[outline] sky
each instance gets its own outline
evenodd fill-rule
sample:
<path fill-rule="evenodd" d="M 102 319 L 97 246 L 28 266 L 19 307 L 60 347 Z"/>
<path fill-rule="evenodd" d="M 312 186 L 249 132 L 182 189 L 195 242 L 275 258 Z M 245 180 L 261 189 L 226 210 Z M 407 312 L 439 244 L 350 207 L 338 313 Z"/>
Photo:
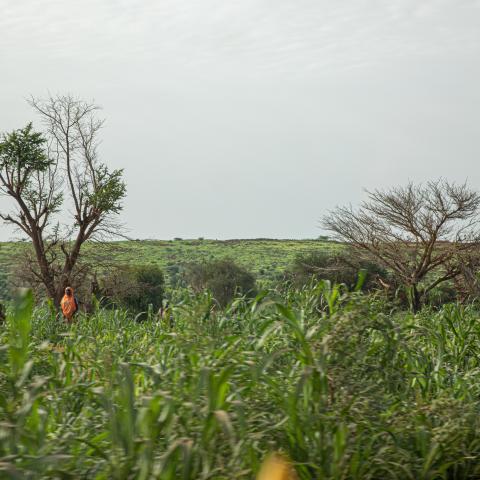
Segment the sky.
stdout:
<path fill-rule="evenodd" d="M 68 0 L 0 0 L 0 133 L 17 129 L 32 121 L 40 129 L 40 121 L 25 101 L 27 97 L 69 93 L 99 104 L 106 122 L 102 135 L 101 159 L 112 168 L 124 168 L 128 191 L 122 217 L 131 238 L 315 238 L 323 233 L 319 219 L 336 205 L 357 204 L 365 197 L 365 189 L 383 188 L 442 177 L 480 188 L 480 0 Z M 1 224 L 0 240 L 17 238 L 20 234 Z M 9 198 L 0 198 L 0 211 L 11 208 Z"/>

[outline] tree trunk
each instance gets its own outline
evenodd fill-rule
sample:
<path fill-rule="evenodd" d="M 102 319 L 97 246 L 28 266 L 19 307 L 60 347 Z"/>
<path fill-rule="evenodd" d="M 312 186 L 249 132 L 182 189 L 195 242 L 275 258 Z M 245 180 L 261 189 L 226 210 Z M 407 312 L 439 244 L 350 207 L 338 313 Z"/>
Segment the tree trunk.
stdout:
<path fill-rule="evenodd" d="M 413 284 L 411 287 L 411 306 L 413 313 L 417 313 L 420 310 L 421 306 L 421 296 L 419 291 L 418 290 L 417 284 Z"/>
<path fill-rule="evenodd" d="M 70 252 L 64 251 L 65 256 L 66 256 L 61 278 L 58 280 L 55 293 L 54 301 L 56 306 L 59 306 L 65 290 L 71 280 L 72 273 L 79 257 L 81 248 L 86 239 L 85 231 L 88 226 L 88 224 L 81 225 L 76 239 Z"/>
<path fill-rule="evenodd" d="M 62 298 L 64 295 L 65 288 L 68 286 L 68 281 L 64 278 L 58 282 L 55 292 L 54 297 L 52 298 L 57 309 L 60 305 Z"/>
<path fill-rule="evenodd" d="M 40 246 L 33 242 L 38 264 L 40 269 L 40 273 L 45 287 L 49 296 L 53 299 L 55 299 L 55 291 L 54 278 L 51 270 L 49 267 L 47 259 L 43 250 Z"/>

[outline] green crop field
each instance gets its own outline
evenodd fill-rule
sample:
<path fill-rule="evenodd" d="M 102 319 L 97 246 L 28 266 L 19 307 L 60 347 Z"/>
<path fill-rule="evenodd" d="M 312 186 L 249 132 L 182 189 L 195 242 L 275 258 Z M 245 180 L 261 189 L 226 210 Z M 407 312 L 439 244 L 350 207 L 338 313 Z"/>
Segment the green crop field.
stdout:
<path fill-rule="evenodd" d="M 380 291 L 366 293 L 320 280 L 298 288 L 278 281 L 297 255 L 320 251 L 336 252 L 343 247 L 339 243 L 311 240 L 257 240 L 217 240 L 134 241 L 87 245 L 82 255 L 90 262 L 124 265 L 159 265 L 168 277 L 169 308 L 164 316 L 150 308 L 142 315 L 94 301 L 88 314 L 79 311 L 72 326 L 65 324 L 52 304 L 35 305 L 30 291 L 6 303 L 8 316 L 0 331 L 0 478 L 13 479 L 219 480 L 254 479 L 267 455 L 278 451 L 291 461 L 300 480 L 480 479 L 480 311 L 477 304 L 448 303 L 436 308 L 426 306 L 415 315 Z M 254 299 L 238 296 L 223 309 L 208 291 L 195 292 L 172 283 L 178 265 L 229 257 L 256 274 L 260 293 Z M 29 248 L 25 243 L 3 243 L 0 248 L 4 285 L 18 258 Z M 296 480 L 292 476 L 269 480 Z"/>
<path fill-rule="evenodd" d="M 122 310 L 98 310 L 88 317 L 81 314 L 70 328 L 58 320 L 53 310 L 33 308 L 31 295 L 20 300 L 0 333 L 0 478 L 14 479 L 107 479 L 216 480 L 253 479 L 266 453 L 279 450 L 291 459 L 300 479 L 474 479 L 480 477 L 480 335 L 479 312 L 472 306 L 447 305 L 436 312 L 426 309 L 416 315 L 395 310 L 379 299 L 321 283 L 316 287 L 280 293 L 270 290 L 249 303 L 240 299 L 225 310 L 214 310 L 209 294 L 184 294 L 173 307 L 173 317 L 163 320 L 153 316 L 140 324 Z"/>
<path fill-rule="evenodd" d="M 281 240 L 260 239 L 256 240 L 228 240 L 224 241 L 210 240 L 174 240 L 170 241 L 152 240 L 112 242 L 102 244 L 96 243 L 86 243 L 83 254 L 87 260 L 94 261 L 97 256 L 116 264 L 144 265 L 153 264 L 159 265 L 165 272 L 167 279 L 171 278 L 180 266 L 189 262 L 207 261 L 222 258 L 230 258 L 254 273 L 260 283 L 267 282 L 283 272 L 290 264 L 296 255 L 321 250 L 333 251 L 338 249 L 339 245 L 333 242 L 328 242 L 317 240 Z M 0 298 L 7 296 L 6 283 L 8 275 L 14 267 L 16 260 L 29 245 L 23 243 L 5 242 L 0 244 Z"/>

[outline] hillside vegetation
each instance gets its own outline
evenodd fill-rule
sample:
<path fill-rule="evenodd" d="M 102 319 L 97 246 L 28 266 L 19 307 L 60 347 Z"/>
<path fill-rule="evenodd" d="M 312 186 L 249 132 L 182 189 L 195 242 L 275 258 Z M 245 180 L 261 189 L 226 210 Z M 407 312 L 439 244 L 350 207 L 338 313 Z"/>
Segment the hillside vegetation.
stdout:
<path fill-rule="evenodd" d="M 269 282 L 283 273 L 297 255 L 304 254 L 320 250 L 325 251 L 338 251 L 339 245 L 335 243 L 316 240 L 281 240 L 259 239 L 257 240 L 173 240 L 169 241 L 157 240 L 128 241 L 101 243 L 87 243 L 84 248 L 83 257 L 88 261 L 98 264 L 101 270 L 103 264 L 126 265 L 143 265 L 154 264 L 160 266 L 164 270 L 167 281 L 175 280 L 181 266 L 191 262 L 208 261 L 215 259 L 230 258 L 251 271 L 260 282 Z M 2 242 L 0 246 L 0 299 L 7 297 L 7 280 L 15 266 L 17 261 L 29 247 L 25 242 Z"/>

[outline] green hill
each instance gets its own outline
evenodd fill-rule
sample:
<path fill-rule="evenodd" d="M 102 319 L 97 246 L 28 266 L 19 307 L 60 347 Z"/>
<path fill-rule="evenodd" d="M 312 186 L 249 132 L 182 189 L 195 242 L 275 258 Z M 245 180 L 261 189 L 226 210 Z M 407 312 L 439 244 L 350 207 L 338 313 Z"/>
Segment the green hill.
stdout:
<path fill-rule="evenodd" d="M 156 264 L 163 268 L 169 281 L 174 278 L 180 266 L 186 263 L 229 257 L 255 274 L 259 281 L 270 281 L 283 272 L 298 254 L 304 254 L 318 249 L 331 250 L 339 248 L 338 244 L 321 240 L 284 240 L 268 239 L 202 240 L 146 240 L 111 242 L 102 244 L 89 242 L 82 253 L 91 261 L 100 263 L 106 261 L 121 264 Z M 28 243 L 14 242 L 2 242 L 0 246 L 0 298 L 6 297 L 8 276 L 15 264 L 17 257 L 30 247 Z"/>

